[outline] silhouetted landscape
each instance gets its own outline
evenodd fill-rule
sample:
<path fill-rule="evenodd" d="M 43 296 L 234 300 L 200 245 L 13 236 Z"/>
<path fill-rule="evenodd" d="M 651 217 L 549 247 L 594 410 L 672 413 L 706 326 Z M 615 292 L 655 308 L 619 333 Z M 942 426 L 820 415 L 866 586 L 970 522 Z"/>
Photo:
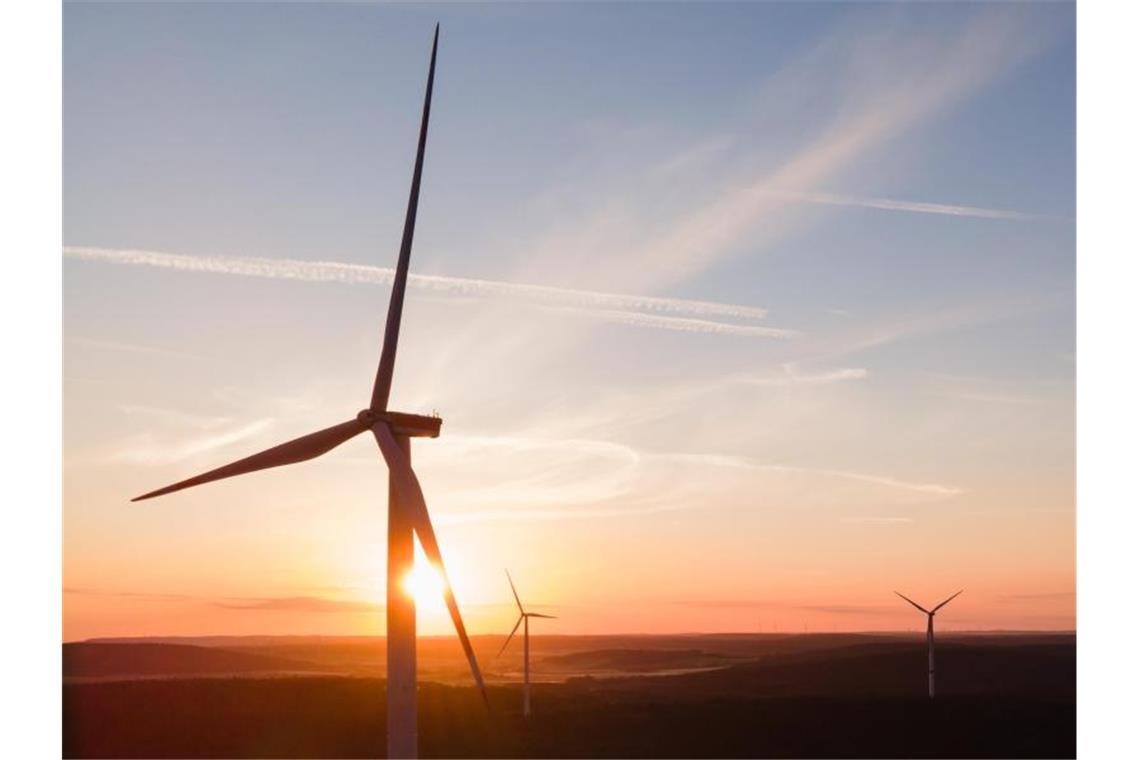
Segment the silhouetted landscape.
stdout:
<path fill-rule="evenodd" d="M 1075 755 L 1076 654 L 1074 633 L 1052 634 L 946 634 L 938 646 L 939 696 L 933 702 L 926 697 L 925 643 L 916 635 L 856 634 L 533 637 L 534 713 L 529 723 L 522 721 L 517 649 L 494 659 L 501 637 L 472 638 L 489 680 L 489 712 L 471 685 L 459 643 L 446 637 L 421 639 L 420 749 L 430 757 L 698 757 L 1070 757 Z M 377 757 L 385 753 L 384 643 L 378 638 L 218 637 L 205 639 L 102 640 L 64 645 L 64 754 L 69 757 Z"/>

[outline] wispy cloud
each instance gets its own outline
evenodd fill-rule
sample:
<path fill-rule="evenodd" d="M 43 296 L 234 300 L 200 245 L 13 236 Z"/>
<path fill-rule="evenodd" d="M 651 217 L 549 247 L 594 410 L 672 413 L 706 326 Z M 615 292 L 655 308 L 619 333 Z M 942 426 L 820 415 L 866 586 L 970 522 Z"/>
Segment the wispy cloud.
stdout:
<path fill-rule="evenodd" d="M 868 378 L 868 371 L 863 368 L 842 368 L 811 374 L 802 374 L 793 364 L 787 364 L 782 367 L 784 374 L 760 375 L 741 374 L 730 377 L 726 382 L 765 386 L 801 386 L 826 385 L 843 382 L 862 380 Z"/>
<path fill-rule="evenodd" d="M 769 609 L 790 610 L 842 615 L 885 614 L 892 614 L 896 612 L 895 608 L 885 605 L 812 604 L 797 604 L 775 601 L 740 599 L 712 599 L 708 600 L 694 599 L 692 600 L 678 600 L 673 603 L 683 606 L 704 609 Z"/>
<path fill-rule="evenodd" d="M 189 595 L 179 594 L 120 591 L 113 591 L 79 587 L 70 587 L 64 586 L 63 593 L 69 595 L 92 596 L 103 596 L 135 598 L 151 601 L 196 601 L 200 598 Z"/>
<path fill-rule="evenodd" d="M 838 358 L 923 337 L 1019 319 L 1055 308 L 1065 301 L 1061 294 L 1029 297 L 1007 297 L 1000 300 L 953 306 L 921 313 L 893 316 L 876 324 L 857 326 L 842 332 L 818 336 L 817 340 L 804 345 L 804 355 L 800 360 L 806 362 L 832 361 Z"/>
<path fill-rule="evenodd" d="M 1034 407 L 1049 403 L 1054 398 L 1047 394 L 1025 394 L 1017 391 L 1025 390 L 1025 380 L 1019 380 L 1016 384 L 1007 379 L 973 376 L 941 372 L 928 372 L 924 374 L 933 380 L 935 386 L 929 393 L 943 397 L 985 404 L 1008 405 Z"/>
<path fill-rule="evenodd" d="M 482 279 L 413 274 L 409 274 L 409 286 L 423 291 L 460 297 L 497 298 L 552 308 L 564 312 L 633 326 L 691 332 L 758 337 L 788 337 L 794 333 L 790 330 L 716 321 L 708 317 L 742 320 L 762 320 L 768 312 L 760 307 L 685 299 L 624 294 Z M 263 278 L 351 284 L 390 285 L 394 275 L 393 269 L 344 262 L 221 256 L 197 256 L 152 251 L 75 247 L 64 247 L 65 258 L 187 271 Z"/>
<path fill-rule="evenodd" d="M 733 137 L 726 135 L 719 135 L 689 147 L 663 160 L 652 169 L 651 173 L 662 178 L 671 177 L 684 173 L 690 170 L 702 168 L 711 159 L 725 153 L 736 142 Z"/>
<path fill-rule="evenodd" d="M 154 465 L 174 463 L 208 451 L 229 445 L 252 437 L 262 432 L 273 424 L 272 419 L 260 419 L 231 429 L 208 433 L 187 440 L 183 439 L 176 443 L 166 443 L 158 441 L 150 434 L 135 437 L 124 446 L 111 454 L 112 461 L 146 465 Z"/>
<path fill-rule="evenodd" d="M 215 429 L 232 422 L 231 418 L 222 416 L 203 416 L 174 409 L 133 404 L 125 404 L 119 407 L 127 417 L 142 418 L 149 423 L 155 423 L 177 427 L 204 430 Z"/>
<path fill-rule="evenodd" d="M 892 525 L 910 524 L 914 522 L 912 518 L 904 517 L 884 517 L 867 516 L 863 517 L 852 517 L 844 518 L 840 521 L 844 523 L 857 524 Z"/>
<path fill-rule="evenodd" d="M 200 358 L 193 354 L 145 345 L 115 341 L 102 340 L 83 337 L 69 337 L 69 342 L 89 348 L 126 353 L 153 355 L 162 355 L 183 358 Z"/>
<path fill-rule="evenodd" d="M 1076 595 L 1075 591 L 1060 591 L 1056 592 L 1028 593 L 1002 595 L 998 597 L 1001 601 L 1012 602 L 1060 601 L 1075 599 Z"/>
<path fill-rule="evenodd" d="M 437 525 L 457 525 L 462 524 L 505 521 L 512 522 L 606 519 L 652 515 L 689 509 L 694 505 L 675 504 L 638 508 L 590 509 L 520 509 L 481 510 L 458 513 L 446 513 L 433 520 Z"/>
<path fill-rule="evenodd" d="M 827 205 L 857 207 L 872 209 L 986 219 L 1016 221 L 1072 221 L 1060 217 L 1006 210 L 990 209 L 971 206 L 901 200 L 806 191 L 778 190 L 772 192 L 779 197 L 790 201 Z"/>
<path fill-rule="evenodd" d="M 959 488 L 940 484 L 912 482 L 892 477 L 845 470 L 826 469 L 780 464 L 771 464 L 759 462 L 740 456 L 716 454 L 691 454 L 670 453 L 651 455 L 656 457 L 680 463 L 695 463 L 730 468 L 744 469 L 776 473 L 796 473 L 822 477 L 854 481 L 879 486 L 913 492 L 939 498 L 946 498 L 960 495 L 964 491 Z"/>
<path fill-rule="evenodd" d="M 63 594 L 76 595 L 132 598 L 147 601 L 164 601 L 191 602 L 229 610 L 248 611 L 290 611 L 324 613 L 370 613 L 383 612 L 384 604 L 353 600 L 340 600 L 316 596 L 267 597 L 212 597 L 191 595 L 107 590 L 71 587 L 64 587 Z"/>
<path fill-rule="evenodd" d="M 820 473 L 836 477 L 859 481 L 872 484 L 913 491 L 941 498 L 947 498 L 957 496 L 965 492 L 961 488 L 939 484 L 910 482 L 895 478 L 856 472 L 829 470 L 821 470 Z"/>
<path fill-rule="evenodd" d="M 235 598 L 213 601 L 212 606 L 232 610 L 257 611 L 291 611 L 321 613 L 375 613 L 384 611 L 383 605 L 366 602 L 346 600 L 337 600 L 313 596 L 255 598 L 249 599 Z"/>
<path fill-rule="evenodd" d="M 487 520 L 502 519 L 497 513 L 512 504 L 527 505 L 528 513 L 537 514 L 546 510 L 550 519 L 569 510 L 579 510 L 612 503 L 617 499 L 627 497 L 640 469 L 641 454 L 632 447 L 611 441 L 576 438 L 548 438 L 514 435 L 473 435 L 461 433 L 452 437 L 433 454 L 457 482 L 448 502 L 468 507 L 461 515 L 482 514 Z M 496 479 L 495 472 L 502 472 L 502 477 Z M 465 516 L 462 521 L 473 521 Z"/>
<path fill-rule="evenodd" d="M 716 506 L 723 492 L 726 505 L 734 503 L 731 494 L 746 483 L 776 499 L 794 498 L 824 505 L 904 504 L 951 498 L 964 492 L 957 487 L 848 470 L 769 463 L 738 455 L 658 452 L 603 440 L 481 436 L 460 435 L 432 453 L 425 466 L 451 473 L 452 481 L 439 495 L 446 506 L 436 518 L 441 525 L 489 522 L 517 522 L 635 518 Z M 475 470 L 483 477 L 503 472 L 504 480 L 488 488 L 475 479 Z M 865 518 L 887 522 L 896 518 Z"/>
<path fill-rule="evenodd" d="M 675 317 L 668 317 L 640 312 L 594 309 L 585 309 L 574 307 L 556 307 L 559 312 L 574 312 L 599 318 L 605 321 L 639 327 L 656 328 L 687 332 L 752 337 L 779 338 L 790 338 L 798 333 L 794 330 L 753 325 L 741 325 L 695 318 Z"/>
<path fill-rule="evenodd" d="M 1043 403 L 1042 399 L 1014 395 L 976 392 L 947 392 L 938 394 L 940 395 L 967 401 L 1025 406 L 1034 406 Z"/>
<path fill-rule="evenodd" d="M 863 203 L 876 207 L 935 213 L 1009 214 L 1013 212 L 808 192 L 796 198 L 780 197 L 791 188 L 812 188 L 836 184 L 894 139 L 985 88 L 1040 52 L 1051 39 L 1049 30 L 1034 27 L 1017 8 L 979 11 L 958 27 L 943 25 L 936 28 L 903 22 L 877 24 L 853 31 L 846 23 L 763 85 L 764 101 L 781 100 L 790 92 L 818 91 L 837 100 L 827 115 L 814 115 L 810 122 L 818 125 L 784 163 L 764 172 L 752 171 L 729 184 L 712 188 L 703 199 L 640 236 L 641 245 L 628 246 L 628 234 L 621 248 L 607 252 L 613 272 L 606 272 L 609 280 L 662 288 L 681 282 L 730 256 L 765 246 L 797 223 L 787 208 L 792 204 Z M 698 146 L 681 149 L 677 161 L 687 165 L 704 155 Z M 737 162 L 743 166 L 771 165 L 744 149 Z M 634 226 L 643 220 L 627 219 Z"/>
<path fill-rule="evenodd" d="M 576 410 L 575 422 L 584 426 L 609 424 L 624 428 L 637 424 L 643 424 L 678 414 L 682 410 L 707 409 L 709 404 L 720 402 L 731 392 L 752 388 L 782 388 L 791 391 L 801 390 L 808 392 L 867 379 L 871 375 L 866 368 L 844 367 L 805 372 L 795 363 L 785 363 L 768 371 L 749 370 L 725 375 L 711 379 L 652 388 L 640 388 L 629 394 L 614 393 L 603 399 L 594 399 L 597 411 L 591 416 L 582 409 Z"/>
<path fill-rule="evenodd" d="M 791 605 L 793 609 L 836 615 L 858 615 L 871 614 L 875 615 L 896 614 L 896 609 L 883 605 L 856 605 L 834 604 L 822 604 L 818 605 Z"/>

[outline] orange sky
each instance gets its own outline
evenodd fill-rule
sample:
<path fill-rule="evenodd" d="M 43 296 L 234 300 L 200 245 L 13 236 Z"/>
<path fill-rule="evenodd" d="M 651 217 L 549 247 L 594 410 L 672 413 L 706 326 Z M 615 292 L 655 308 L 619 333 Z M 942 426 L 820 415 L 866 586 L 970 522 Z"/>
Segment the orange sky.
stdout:
<path fill-rule="evenodd" d="M 443 27 L 434 111 L 391 409 L 443 415 L 441 438 L 415 442 L 412 453 L 463 613 L 474 633 L 506 633 L 515 618 L 503 570 L 509 567 L 527 604 L 558 616 L 547 633 L 909 629 L 924 623 L 893 591 L 930 603 L 966 589 L 939 617 L 942 629 L 1072 629 L 1075 625 L 1073 29 L 1071 7 L 1039 5 L 811 5 L 790 13 L 762 3 L 721 6 L 711 16 L 680 4 L 653 14 L 654 35 L 598 35 L 650 23 L 636 5 L 440 8 Z M 65 9 L 64 428 L 64 639 L 130 635 L 382 633 L 387 474 L 373 441 L 361 436 L 314 462 L 240 477 L 133 505 L 131 497 L 351 417 L 367 404 L 406 200 L 431 28 L 419 12 L 371 6 L 69 4 Z M 421 630 L 443 635 L 451 626 L 430 604 Z M 215 33 L 221 27 L 257 30 L 237 42 Z M 533 48 L 520 68 L 520 40 Z"/>

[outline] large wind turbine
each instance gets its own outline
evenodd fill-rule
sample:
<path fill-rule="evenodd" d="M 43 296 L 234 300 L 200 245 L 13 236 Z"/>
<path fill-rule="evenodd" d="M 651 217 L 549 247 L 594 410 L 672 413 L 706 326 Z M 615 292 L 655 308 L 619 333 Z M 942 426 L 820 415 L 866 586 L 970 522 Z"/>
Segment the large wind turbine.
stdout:
<path fill-rule="evenodd" d="M 439 30 L 437 23 L 434 36 L 412 182 L 379 363 L 369 405 L 350 420 L 288 442 L 208 472 L 137 497 L 133 501 L 155 497 L 224 478 L 313 459 L 367 430 L 371 432 L 389 469 L 387 587 L 387 756 L 391 758 L 413 758 L 417 753 L 416 704 L 416 615 L 414 599 L 402 590 L 401 582 L 414 567 L 414 535 L 418 535 L 425 554 L 443 576 L 445 600 L 476 683 L 486 700 L 483 679 L 443 565 L 441 553 L 420 485 L 410 463 L 410 438 L 415 437 L 438 437 L 442 419 L 388 410 L 388 405 L 417 211 L 435 69 Z"/>
<path fill-rule="evenodd" d="M 508 570 L 507 575 L 510 586 L 520 613 L 518 620 L 500 650 L 496 657 L 502 654 L 522 623 L 524 630 L 524 678 L 523 701 L 523 717 L 529 717 L 530 713 L 529 648 L 529 618 L 556 619 L 556 616 L 547 615 L 525 611 L 522 605 Z"/>
<path fill-rule="evenodd" d="M 894 593 L 927 615 L 928 673 L 928 684 L 929 696 L 932 700 L 935 695 L 934 637 L 934 617 L 937 611 L 963 592 L 960 590 L 930 610 L 926 610 L 915 602 L 896 591 Z"/>

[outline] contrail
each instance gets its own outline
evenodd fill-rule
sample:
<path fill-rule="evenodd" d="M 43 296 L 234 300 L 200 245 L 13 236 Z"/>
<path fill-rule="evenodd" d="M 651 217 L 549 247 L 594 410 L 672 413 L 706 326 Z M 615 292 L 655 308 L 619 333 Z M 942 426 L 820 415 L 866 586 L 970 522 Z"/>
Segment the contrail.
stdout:
<path fill-rule="evenodd" d="M 711 322 L 702 324 L 692 320 L 682 320 L 675 324 L 652 319 L 636 320 L 627 315 L 638 312 L 755 320 L 766 317 L 767 309 L 742 305 L 683 299 L 622 294 L 480 279 L 410 274 L 407 282 L 419 289 L 460 296 L 507 297 L 539 304 L 600 312 L 598 316 L 625 323 L 690 331 L 727 333 L 758 336 L 785 335 L 788 331 Z M 386 285 L 392 282 L 394 269 L 341 262 L 252 257 L 198 256 L 149 251 L 66 246 L 63 251 L 66 258 L 199 272 L 306 281 Z"/>
<path fill-rule="evenodd" d="M 884 210 L 1000 220 L 1017 221 L 1038 221 L 1042 220 L 1061 221 L 1059 217 L 1006 210 L 990 209 L 977 207 L 890 199 L 885 198 L 863 197 L 817 192 L 778 191 L 775 194 L 788 200 L 828 205 L 849 206 Z"/>
<path fill-rule="evenodd" d="M 664 316 L 642 312 L 592 308 L 568 307 L 552 307 L 559 311 L 589 315 L 611 322 L 639 327 L 657 328 L 688 332 L 756 337 L 787 338 L 796 335 L 796 331 L 787 329 L 752 325 L 741 325 L 689 317 Z"/>

